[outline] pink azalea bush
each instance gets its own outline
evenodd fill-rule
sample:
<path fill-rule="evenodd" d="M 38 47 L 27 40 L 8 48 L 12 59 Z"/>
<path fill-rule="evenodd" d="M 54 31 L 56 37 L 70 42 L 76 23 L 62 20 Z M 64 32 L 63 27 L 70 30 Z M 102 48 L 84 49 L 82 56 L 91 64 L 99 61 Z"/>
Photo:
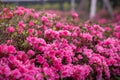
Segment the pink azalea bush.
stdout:
<path fill-rule="evenodd" d="M 0 39 L 0 80 L 117 80 L 117 79 L 120 75 L 120 25 L 115 23 L 105 27 L 98 24 L 90 23 L 83 23 L 81 24 L 78 19 L 78 15 L 77 13 L 73 13 L 68 22 L 68 19 L 62 19 L 65 21 L 60 21 L 62 17 L 55 14 L 51 14 L 47 12 L 38 11 L 38 12 L 33 9 L 30 9 L 22 7 L 17 7 L 14 9 L 4 8 L 0 13 L 0 33 L 2 36 Z"/>

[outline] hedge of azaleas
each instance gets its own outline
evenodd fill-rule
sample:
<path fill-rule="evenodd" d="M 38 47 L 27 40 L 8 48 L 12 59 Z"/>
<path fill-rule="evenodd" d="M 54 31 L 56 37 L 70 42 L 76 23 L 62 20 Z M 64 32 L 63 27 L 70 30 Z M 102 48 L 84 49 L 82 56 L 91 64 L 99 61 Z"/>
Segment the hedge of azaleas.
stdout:
<path fill-rule="evenodd" d="M 51 14 L 46 12 L 38 11 L 38 12 L 33 9 L 29 9 L 22 7 L 17 7 L 14 9 L 4 8 L 0 13 L 0 80 L 116 80 L 119 78 L 120 74 L 120 25 L 115 23 L 116 24 L 110 24 L 109 26 L 105 27 L 100 27 L 102 26 L 97 24 L 91 23 L 80 23 L 78 17 L 79 16 L 75 13 L 72 14 L 72 17 L 66 19 L 61 16 L 59 16 L 55 14 Z"/>

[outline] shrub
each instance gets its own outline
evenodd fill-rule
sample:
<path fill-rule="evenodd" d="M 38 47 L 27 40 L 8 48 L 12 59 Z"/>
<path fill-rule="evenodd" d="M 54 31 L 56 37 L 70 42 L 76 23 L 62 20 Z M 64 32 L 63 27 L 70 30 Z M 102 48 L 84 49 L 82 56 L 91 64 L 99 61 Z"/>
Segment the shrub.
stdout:
<path fill-rule="evenodd" d="M 120 31 L 120 26 L 111 24 L 111 26 L 115 26 L 114 27 L 110 27 L 109 31 L 107 31 L 106 27 L 101 27 L 101 25 L 92 23 L 81 23 L 76 13 L 73 13 L 71 17 L 66 19 L 66 17 L 64 18 L 55 14 L 51 14 L 47 12 L 38 11 L 38 12 L 33 9 L 30 9 L 22 7 L 17 7 L 14 9 L 4 8 L 0 13 L 0 68 L 0 80 L 87 80 L 103 80 L 101 79 L 108 80 L 116 80 L 120 75 L 120 35 L 119 37 Z M 107 36 L 105 35 L 108 34 Z"/>

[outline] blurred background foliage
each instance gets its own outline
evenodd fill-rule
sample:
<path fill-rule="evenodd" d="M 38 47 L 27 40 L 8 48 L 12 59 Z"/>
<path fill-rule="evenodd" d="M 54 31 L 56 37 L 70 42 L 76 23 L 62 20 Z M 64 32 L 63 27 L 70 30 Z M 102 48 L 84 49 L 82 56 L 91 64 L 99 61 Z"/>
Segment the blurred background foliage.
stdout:
<path fill-rule="evenodd" d="M 14 8 L 16 6 L 23 6 L 29 8 L 33 8 L 37 10 L 56 10 L 69 11 L 71 9 L 71 5 L 70 0 L 63 1 L 59 1 L 55 0 L 57 1 L 53 1 L 39 2 L 8 2 L 10 1 L 6 2 L 2 2 L 4 3 L 1 5 L 8 6 L 9 4 L 9 7 Z M 78 0 L 76 0 L 75 4 L 75 8 L 76 10 L 78 6 L 80 1 Z"/>
<path fill-rule="evenodd" d="M 53 10 L 57 11 L 55 12 L 60 11 L 64 13 L 66 12 L 68 13 L 70 12 L 72 8 L 71 3 L 72 0 L 41 0 L 37 1 L 33 0 L 32 2 L 29 2 L 29 0 L 28 1 L 26 0 L 20 1 L 22 0 L 16 0 L 16 3 L 15 1 L 11 2 L 7 0 L 6 1 L 5 3 L 4 0 L 1 0 L 2 3 L 0 5 L 1 6 L 12 8 L 15 8 L 17 6 L 23 6 L 27 8 L 33 8 L 39 11 L 40 10 Z M 82 0 L 73 0 L 75 1 L 74 8 L 76 12 L 80 15 L 79 18 L 87 20 L 89 18 L 90 6 L 90 1 L 92 0 L 85 0 L 85 4 L 83 9 L 81 11 L 80 8 L 81 8 L 80 4 Z M 120 10 L 120 0 L 109 0 L 113 9 L 113 11 L 117 10 L 118 13 Z M 102 0 L 96 0 L 98 1 L 97 6 L 97 14 L 99 14 L 104 7 L 105 10 L 105 5 L 104 5 Z M 108 14 L 106 15 L 109 17 L 110 17 Z M 107 10 L 106 13 L 108 13 Z"/>

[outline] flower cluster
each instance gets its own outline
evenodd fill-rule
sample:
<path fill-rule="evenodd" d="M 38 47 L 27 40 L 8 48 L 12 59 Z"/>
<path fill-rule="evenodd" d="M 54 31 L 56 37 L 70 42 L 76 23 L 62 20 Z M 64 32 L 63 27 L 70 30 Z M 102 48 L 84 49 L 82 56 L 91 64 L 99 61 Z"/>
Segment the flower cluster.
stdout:
<path fill-rule="evenodd" d="M 0 38 L 0 80 L 103 80 L 101 79 L 108 80 L 116 80 L 120 75 L 120 28 L 119 24 L 111 24 L 110 27 L 106 27 L 101 25 L 87 22 L 88 23 L 83 23 L 81 24 L 77 13 L 72 14 L 70 19 L 62 18 L 62 17 L 55 14 L 51 14 L 47 12 L 38 11 L 38 12 L 33 9 L 30 9 L 22 7 L 17 7 L 14 9 L 4 8 L 0 13 Z"/>

